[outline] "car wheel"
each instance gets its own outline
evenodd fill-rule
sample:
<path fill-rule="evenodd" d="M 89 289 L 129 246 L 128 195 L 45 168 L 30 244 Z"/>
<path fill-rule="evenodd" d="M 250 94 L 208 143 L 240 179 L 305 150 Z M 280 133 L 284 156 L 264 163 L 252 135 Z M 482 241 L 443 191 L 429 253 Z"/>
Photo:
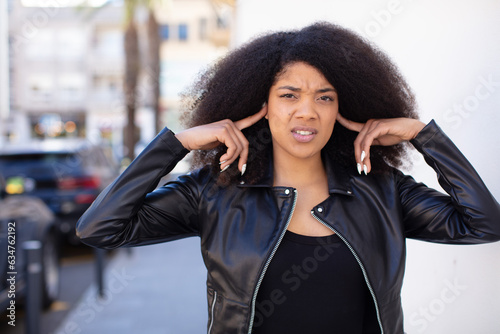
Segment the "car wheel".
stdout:
<path fill-rule="evenodd" d="M 42 279 L 43 287 L 42 304 L 44 308 L 48 308 L 51 304 L 51 303 L 57 299 L 59 295 L 60 281 L 59 248 L 57 239 L 54 233 L 48 233 L 43 240 L 42 267 Z"/>

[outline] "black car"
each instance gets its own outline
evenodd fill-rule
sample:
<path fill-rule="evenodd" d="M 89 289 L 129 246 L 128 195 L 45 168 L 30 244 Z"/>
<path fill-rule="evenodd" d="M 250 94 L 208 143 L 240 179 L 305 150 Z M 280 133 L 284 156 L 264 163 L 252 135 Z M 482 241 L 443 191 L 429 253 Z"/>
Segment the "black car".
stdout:
<path fill-rule="evenodd" d="M 6 147 L 0 150 L 0 171 L 4 176 L 6 181 L 5 192 L 10 195 L 17 195 L 21 194 L 33 196 L 42 199 L 56 216 L 60 233 L 72 244 L 79 244 L 74 231 L 76 222 L 97 196 L 118 174 L 119 169 L 113 159 L 106 155 L 104 149 L 87 141 L 53 140 L 55 141 L 45 141 L 23 147 L 15 146 Z"/>
<path fill-rule="evenodd" d="M 23 244 L 27 241 L 39 241 L 42 246 L 42 260 L 41 264 L 42 282 L 42 302 L 44 307 L 48 307 L 59 295 L 60 276 L 58 231 L 56 227 L 54 213 L 38 198 L 24 195 L 14 196 L 5 196 L 5 192 L 0 192 L 0 313 L 13 313 L 8 310 L 17 309 L 24 299 L 26 290 L 26 262 Z M 0 174 L 0 186 L 3 180 Z"/>

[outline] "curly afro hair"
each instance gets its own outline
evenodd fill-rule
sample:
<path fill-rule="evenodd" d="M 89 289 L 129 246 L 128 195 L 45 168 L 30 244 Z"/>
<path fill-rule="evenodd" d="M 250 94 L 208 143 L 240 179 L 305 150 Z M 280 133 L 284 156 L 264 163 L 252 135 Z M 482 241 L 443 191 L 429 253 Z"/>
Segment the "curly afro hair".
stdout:
<path fill-rule="evenodd" d="M 320 22 L 298 30 L 270 33 L 259 37 L 233 51 L 204 72 L 183 97 L 185 113 L 183 119 L 186 126 L 191 127 L 226 119 L 236 121 L 258 112 L 267 100 L 269 91 L 275 80 L 288 65 L 295 62 L 304 62 L 318 69 L 336 89 L 339 97 L 339 112 L 348 119 L 358 122 L 365 122 L 370 119 L 405 117 L 418 119 L 414 95 L 397 68 L 385 54 L 372 44 L 348 29 L 330 23 Z M 250 143 L 245 181 L 250 184 L 258 182 L 268 170 L 272 149 L 272 140 L 267 119 L 263 119 L 243 131 Z M 357 135 L 336 122 L 332 136 L 323 149 L 323 157 L 345 166 L 355 168 L 354 148 L 353 143 Z M 373 146 L 370 151 L 373 173 L 383 173 L 404 163 L 406 153 L 405 146 L 401 144 L 393 146 Z M 218 159 L 227 149 L 222 145 L 210 151 L 195 151 L 192 167 L 210 165 L 214 176 L 224 185 L 239 181 L 237 163 L 233 163 L 226 173 L 219 173 Z"/>

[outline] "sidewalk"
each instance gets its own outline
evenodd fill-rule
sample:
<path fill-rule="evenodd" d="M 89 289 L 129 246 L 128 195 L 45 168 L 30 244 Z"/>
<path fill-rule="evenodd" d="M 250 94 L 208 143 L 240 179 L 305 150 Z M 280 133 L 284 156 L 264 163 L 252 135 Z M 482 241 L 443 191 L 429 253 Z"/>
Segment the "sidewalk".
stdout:
<path fill-rule="evenodd" d="M 206 287 L 206 271 L 201 258 L 199 238 L 189 238 L 168 243 L 132 248 L 129 254 L 126 249 L 121 249 L 106 268 L 104 282 L 105 294 L 103 298 L 97 298 L 97 288 L 94 283 L 82 296 L 78 303 L 65 319 L 55 334 L 108 334 L 112 333 L 129 334 L 143 333 L 148 334 L 194 334 L 206 332 L 207 316 Z"/>

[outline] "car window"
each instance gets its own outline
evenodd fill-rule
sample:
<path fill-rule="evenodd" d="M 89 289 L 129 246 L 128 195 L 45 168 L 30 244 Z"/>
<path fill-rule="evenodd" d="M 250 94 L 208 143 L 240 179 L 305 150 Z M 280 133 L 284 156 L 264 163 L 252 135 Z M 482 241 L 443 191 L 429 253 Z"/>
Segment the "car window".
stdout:
<path fill-rule="evenodd" d="M 73 155 L 66 153 L 37 153 L 33 154 L 22 154 L 6 155 L 0 156 L 0 170 L 6 179 L 11 176 L 27 176 L 35 178 L 54 177 L 61 177 L 74 174 L 78 168 L 78 163 Z"/>

